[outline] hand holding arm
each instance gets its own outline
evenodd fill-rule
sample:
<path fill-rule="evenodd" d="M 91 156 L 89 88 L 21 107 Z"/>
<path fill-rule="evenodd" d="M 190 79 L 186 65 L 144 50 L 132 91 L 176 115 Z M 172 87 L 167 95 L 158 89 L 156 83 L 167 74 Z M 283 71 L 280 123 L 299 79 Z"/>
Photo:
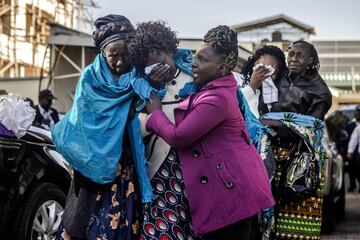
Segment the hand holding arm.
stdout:
<path fill-rule="evenodd" d="M 229 111 L 229 105 L 224 96 L 220 94 L 208 95 L 202 98 L 180 124 L 176 126 L 171 122 L 161 110 L 155 110 L 149 118 L 147 124 L 147 128 L 151 129 L 168 143 L 171 147 L 183 147 L 191 144 L 203 136 L 226 119 Z"/>

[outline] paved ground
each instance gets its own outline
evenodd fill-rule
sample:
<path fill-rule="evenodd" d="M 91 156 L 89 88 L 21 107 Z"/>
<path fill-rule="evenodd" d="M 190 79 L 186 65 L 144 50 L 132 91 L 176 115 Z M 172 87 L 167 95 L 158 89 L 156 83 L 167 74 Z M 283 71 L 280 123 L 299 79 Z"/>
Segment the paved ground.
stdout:
<path fill-rule="evenodd" d="M 344 219 L 340 222 L 338 224 L 334 233 L 330 235 L 325 235 L 324 233 L 321 237 L 321 240 L 360 240 L 360 193 L 348 193 L 346 196 L 346 215 Z"/>

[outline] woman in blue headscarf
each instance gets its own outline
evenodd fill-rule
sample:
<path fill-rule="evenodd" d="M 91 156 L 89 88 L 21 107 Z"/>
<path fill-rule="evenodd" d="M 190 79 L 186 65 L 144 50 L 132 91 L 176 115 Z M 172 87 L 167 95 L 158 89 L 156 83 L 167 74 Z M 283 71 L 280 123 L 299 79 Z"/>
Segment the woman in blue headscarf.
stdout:
<path fill-rule="evenodd" d="M 74 176 L 69 193 L 58 238 L 63 239 L 119 239 L 123 240 L 136 238 L 140 221 L 141 198 L 152 198 L 140 193 L 139 183 L 147 181 L 142 181 L 136 166 L 132 142 L 128 126 L 130 121 L 128 115 L 131 104 L 135 96 L 130 83 L 127 79 L 120 77 L 132 70 L 127 55 L 126 35 L 134 31 L 134 27 L 126 17 L 118 15 L 107 15 L 96 20 L 94 24 L 97 29 L 92 33 L 95 44 L 101 51 L 92 64 L 85 69 L 78 83 L 73 105 L 62 121 L 55 127 L 52 133 L 54 142 L 58 150 L 74 166 Z"/>

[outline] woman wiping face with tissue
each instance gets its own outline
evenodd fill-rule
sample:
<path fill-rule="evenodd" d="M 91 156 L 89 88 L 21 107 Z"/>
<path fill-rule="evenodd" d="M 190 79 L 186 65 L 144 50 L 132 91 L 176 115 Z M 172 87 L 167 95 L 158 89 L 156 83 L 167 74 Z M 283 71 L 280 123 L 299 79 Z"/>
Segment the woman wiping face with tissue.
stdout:
<path fill-rule="evenodd" d="M 241 73 L 243 77 L 243 86 L 242 90 L 246 99 L 248 102 L 251 110 L 257 118 L 258 116 L 259 118 L 258 107 L 260 95 L 262 91 L 263 101 L 271 109 L 271 103 L 278 101 L 278 94 L 277 89 L 274 83 L 277 79 L 281 77 L 286 68 L 285 56 L 282 50 L 278 47 L 269 45 L 270 46 L 265 46 L 257 50 L 253 56 L 249 57 L 248 61 L 244 63 L 242 68 Z M 262 86 L 262 89 L 259 88 Z"/>

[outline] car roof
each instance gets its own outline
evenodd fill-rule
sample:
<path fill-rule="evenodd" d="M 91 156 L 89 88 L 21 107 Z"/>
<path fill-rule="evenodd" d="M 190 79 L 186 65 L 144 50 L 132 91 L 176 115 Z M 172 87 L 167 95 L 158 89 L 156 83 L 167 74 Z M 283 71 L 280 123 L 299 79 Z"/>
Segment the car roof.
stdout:
<path fill-rule="evenodd" d="M 340 105 L 337 109 L 337 110 L 342 111 L 351 111 L 355 110 L 355 109 L 358 104 L 348 104 L 346 105 Z"/>

